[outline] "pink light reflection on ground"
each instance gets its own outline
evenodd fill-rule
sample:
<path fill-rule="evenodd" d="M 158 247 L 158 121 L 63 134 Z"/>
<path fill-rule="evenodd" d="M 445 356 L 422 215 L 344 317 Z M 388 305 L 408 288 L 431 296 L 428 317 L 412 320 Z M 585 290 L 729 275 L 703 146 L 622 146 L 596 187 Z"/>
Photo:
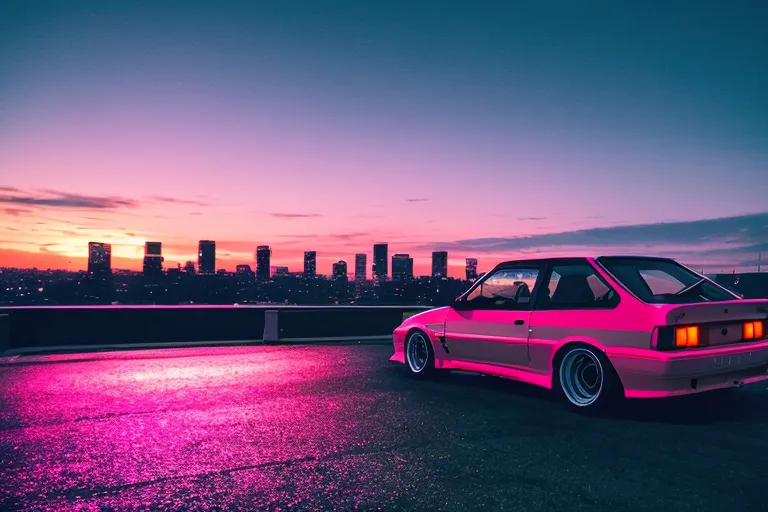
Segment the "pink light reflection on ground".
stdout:
<path fill-rule="evenodd" d="M 90 354 L 91 361 L 13 367 L 3 378 L 3 408 L 0 419 L 8 428 L 0 432 L 0 445 L 12 446 L 13 459 L 5 462 L 0 478 L 16 485 L 4 489 L 0 499 L 36 495 L 43 489 L 86 496 L 108 488 L 225 471 L 233 468 L 256 467 L 294 460 L 314 459 L 365 447 L 375 438 L 378 396 L 361 396 L 348 389 L 315 390 L 314 386 L 331 370 L 343 378 L 350 373 L 333 346 L 311 351 L 310 357 L 298 357 L 306 352 L 237 347 L 231 348 L 155 351 L 152 359 L 128 352 L 126 359 L 113 354 Z M 51 464 L 50 453 L 59 454 Z M 48 363 L 60 357 L 47 356 Z"/>

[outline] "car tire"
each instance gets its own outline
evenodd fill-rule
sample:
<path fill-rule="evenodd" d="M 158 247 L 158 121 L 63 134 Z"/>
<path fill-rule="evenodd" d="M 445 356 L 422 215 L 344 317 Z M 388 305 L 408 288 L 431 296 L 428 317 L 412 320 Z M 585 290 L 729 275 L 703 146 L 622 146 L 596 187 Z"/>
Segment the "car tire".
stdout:
<path fill-rule="evenodd" d="M 435 366 L 435 357 L 431 342 L 427 334 L 418 330 L 416 330 L 408 334 L 405 344 L 405 365 L 411 375 L 425 377 L 434 374 Z"/>
<path fill-rule="evenodd" d="M 605 410 L 609 406 L 615 404 L 623 394 L 619 378 L 610 362 L 602 352 L 592 346 L 579 344 L 568 347 L 558 359 L 558 363 L 554 374 L 555 388 L 569 404 L 573 408 L 582 412 L 593 412 Z"/>

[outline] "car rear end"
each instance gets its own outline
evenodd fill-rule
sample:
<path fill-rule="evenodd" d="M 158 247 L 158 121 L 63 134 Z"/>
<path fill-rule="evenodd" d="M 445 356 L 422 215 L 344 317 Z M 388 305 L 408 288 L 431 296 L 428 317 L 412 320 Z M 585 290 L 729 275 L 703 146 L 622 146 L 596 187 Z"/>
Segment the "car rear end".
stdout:
<path fill-rule="evenodd" d="M 657 324 L 651 335 L 651 346 L 648 350 L 614 348 L 609 355 L 621 378 L 627 397 L 656 397 L 688 394 L 753 383 L 768 379 L 768 333 L 767 328 L 768 300 L 734 300 L 681 305 L 655 305 Z"/>

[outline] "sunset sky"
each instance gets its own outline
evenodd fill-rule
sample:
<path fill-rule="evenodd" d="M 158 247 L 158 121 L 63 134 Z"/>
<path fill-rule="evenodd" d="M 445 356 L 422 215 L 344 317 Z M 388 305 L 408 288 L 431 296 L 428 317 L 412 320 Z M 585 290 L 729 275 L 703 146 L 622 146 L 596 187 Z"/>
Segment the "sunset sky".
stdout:
<path fill-rule="evenodd" d="M 389 242 L 389 253 L 411 253 L 417 274 L 428 273 L 431 250 L 448 249 L 452 275 L 461 275 L 465 257 L 478 257 L 482 272 L 499 260 L 531 255 L 629 253 L 672 256 L 707 271 L 755 268 L 759 250 L 768 250 L 768 2 L 550 2 L 539 8 L 535 2 L 347 2 L 319 0 L 296 2 L 1 2 L 0 12 L 0 265 L 85 269 L 89 240 L 113 244 L 113 267 L 139 269 L 145 240 L 161 241 L 167 265 L 195 260 L 198 239 L 216 239 L 220 269 L 253 262 L 256 245 L 273 246 L 273 264 L 300 270 L 304 250 L 318 250 L 318 273 L 330 273 L 332 261 L 347 260 L 352 271 L 356 251 L 368 253 L 369 276 L 374 242 Z"/>

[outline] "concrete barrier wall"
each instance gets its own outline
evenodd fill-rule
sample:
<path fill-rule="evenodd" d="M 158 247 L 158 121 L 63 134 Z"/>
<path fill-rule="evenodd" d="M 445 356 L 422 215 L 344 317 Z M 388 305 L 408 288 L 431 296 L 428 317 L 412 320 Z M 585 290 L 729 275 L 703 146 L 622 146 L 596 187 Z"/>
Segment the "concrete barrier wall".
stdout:
<path fill-rule="evenodd" d="M 313 310 L 309 309 L 290 309 L 278 310 L 278 325 L 279 339 L 350 337 L 357 336 L 364 337 L 385 335 L 390 334 L 403 320 L 404 310 L 399 308 L 326 308 Z"/>
<path fill-rule="evenodd" d="M 0 317 L 7 315 L 5 323 L 9 325 L 6 350 L 32 349 L 38 347 L 77 346 L 110 346 L 115 345 L 231 341 L 257 341 L 266 338 L 268 342 L 297 339 L 387 336 L 402 322 L 403 317 L 429 308 L 421 307 L 344 307 L 205 306 L 83 306 L 79 307 L 25 307 L 0 309 Z M 2 346 L 2 320 L 0 320 L 0 353 L 4 350 Z"/>
<path fill-rule="evenodd" d="M 10 348 L 10 319 L 9 315 L 5 314 L 0 314 L 0 353 L 1 353 Z"/>

